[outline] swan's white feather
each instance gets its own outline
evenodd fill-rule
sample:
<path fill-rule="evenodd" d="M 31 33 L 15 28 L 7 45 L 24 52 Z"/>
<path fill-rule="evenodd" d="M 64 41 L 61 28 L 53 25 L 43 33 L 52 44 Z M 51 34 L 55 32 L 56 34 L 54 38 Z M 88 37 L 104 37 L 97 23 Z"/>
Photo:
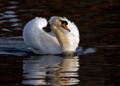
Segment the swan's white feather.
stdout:
<path fill-rule="evenodd" d="M 80 36 L 79 38 L 79 32 L 77 27 L 74 23 L 74 22 L 69 21 L 65 16 L 64 18 L 68 23 L 67 27 L 70 29 L 70 32 L 69 32 L 65 30 L 64 31 L 66 34 L 70 42 L 72 49 L 76 49 L 77 45 L 78 46 L 80 39 L 79 41 Z"/>
<path fill-rule="evenodd" d="M 57 37 L 52 36 L 45 32 L 42 28 L 46 26 L 47 24 L 47 20 L 45 18 L 37 17 L 34 19 L 33 19 L 26 24 L 23 31 L 23 37 L 25 42 L 35 53 L 40 54 L 49 54 L 47 53 L 51 54 L 55 54 L 56 52 L 56 54 L 61 52 L 61 49 L 59 44 L 56 38 Z"/>
<path fill-rule="evenodd" d="M 49 34 L 42 29 L 44 26 L 45 28 L 47 24 L 47 20 L 45 18 L 39 17 L 35 17 L 37 18 L 33 19 L 26 24 L 23 31 L 23 38 L 25 42 L 35 53 L 40 54 L 57 54 L 62 52 L 62 48 L 61 48 L 59 43 L 56 37 Z M 68 26 L 67 24 L 68 28 L 72 31 L 69 32 L 67 31 L 63 28 L 60 29 L 65 33 L 69 40 L 71 45 L 71 50 L 75 51 L 77 46 L 78 46 L 79 40 L 79 32 L 76 25 L 72 22 L 71 22 L 66 18 L 64 16 L 64 19 L 68 22 Z M 51 24 L 52 19 L 56 16 L 54 16 L 50 18 L 49 23 Z M 51 34 L 53 34 L 52 31 Z"/>

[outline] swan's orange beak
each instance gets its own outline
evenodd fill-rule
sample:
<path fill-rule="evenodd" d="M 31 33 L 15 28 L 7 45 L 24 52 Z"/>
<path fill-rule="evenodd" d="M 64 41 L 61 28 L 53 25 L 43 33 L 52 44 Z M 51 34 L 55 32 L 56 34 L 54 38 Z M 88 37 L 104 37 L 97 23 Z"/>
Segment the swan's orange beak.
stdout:
<path fill-rule="evenodd" d="M 62 24 L 63 28 L 64 28 L 68 31 L 70 32 L 69 28 L 68 28 L 66 24 L 65 26 L 65 23 Z"/>

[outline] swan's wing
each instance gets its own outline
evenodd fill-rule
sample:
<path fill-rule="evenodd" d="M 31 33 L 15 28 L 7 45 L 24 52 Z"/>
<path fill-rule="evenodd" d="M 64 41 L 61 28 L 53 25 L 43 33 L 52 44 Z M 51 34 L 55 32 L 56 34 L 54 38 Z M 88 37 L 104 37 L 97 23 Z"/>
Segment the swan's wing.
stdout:
<path fill-rule="evenodd" d="M 80 37 L 78 27 L 73 23 L 75 22 L 72 22 L 65 17 L 64 18 L 68 23 L 68 25 L 67 25 L 70 30 L 70 32 L 66 31 L 65 32 L 68 37 L 70 42 L 73 47 L 74 45 L 75 50 L 78 45 L 80 40 Z"/>
<path fill-rule="evenodd" d="M 42 28 L 46 26 L 47 24 L 47 20 L 45 18 L 37 17 L 34 19 L 33 19 L 26 24 L 23 31 L 23 37 L 26 44 L 30 47 L 31 47 L 34 52 L 39 53 L 44 53 L 42 54 L 48 53 L 46 54 L 51 53 L 51 54 L 60 51 L 59 48 L 60 50 L 60 46 L 56 38 L 56 37 L 53 36 L 45 32 Z"/>

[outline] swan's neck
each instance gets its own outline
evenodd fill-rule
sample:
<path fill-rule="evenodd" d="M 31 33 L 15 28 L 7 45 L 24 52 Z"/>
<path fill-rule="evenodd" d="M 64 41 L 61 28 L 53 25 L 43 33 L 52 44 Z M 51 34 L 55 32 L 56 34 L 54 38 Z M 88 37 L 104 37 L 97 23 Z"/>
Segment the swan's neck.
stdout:
<path fill-rule="evenodd" d="M 64 32 L 63 32 L 59 29 L 60 27 L 53 26 L 52 29 L 59 42 L 61 47 L 62 47 L 64 53 L 65 52 L 70 50 L 70 44 L 68 39 Z"/>

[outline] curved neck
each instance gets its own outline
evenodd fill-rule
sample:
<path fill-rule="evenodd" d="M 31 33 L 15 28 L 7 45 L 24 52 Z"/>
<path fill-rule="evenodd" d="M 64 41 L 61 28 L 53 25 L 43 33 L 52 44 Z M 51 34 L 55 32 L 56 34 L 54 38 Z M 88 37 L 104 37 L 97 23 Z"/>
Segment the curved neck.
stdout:
<path fill-rule="evenodd" d="M 52 29 L 60 44 L 63 50 L 63 52 L 68 51 L 69 51 L 70 47 L 70 44 L 68 39 L 64 32 L 62 32 L 59 28 L 61 27 L 52 26 Z"/>

